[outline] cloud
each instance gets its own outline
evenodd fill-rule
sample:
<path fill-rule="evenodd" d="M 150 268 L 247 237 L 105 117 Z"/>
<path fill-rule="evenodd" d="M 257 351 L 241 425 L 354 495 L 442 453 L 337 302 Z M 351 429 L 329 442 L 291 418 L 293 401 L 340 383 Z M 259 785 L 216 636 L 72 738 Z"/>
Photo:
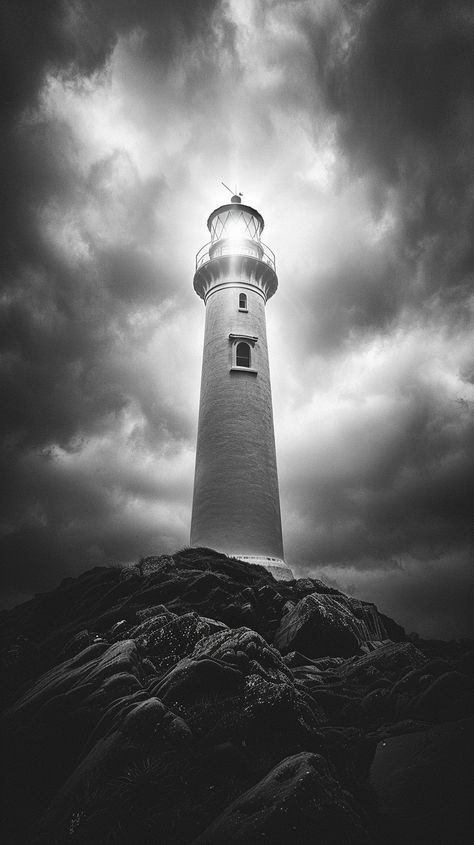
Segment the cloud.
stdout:
<path fill-rule="evenodd" d="M 473 18 L 468 2 L 274 2 L 184 2 L 52 0 L 36 10 L 22 0 L 6 5 L 8 73 L 2 103 L 5 128 L 1 148 L 4 171 L 2 286 L 0 304 L 0 376 L 2 383 L 2 534 L 3 578 L 10 602 L 95 563 L 128 562 L 149 551 L 170 551 L 188 541 L 204 308 L 192 290 L 193 256 L 206 239 L 205 219 L 223 201 L 219 180 L 237 185 L 266 218 L 265 239 L 276 250 L 280 288 L 267 307 L 277 445 L 286 551 L 295 572 L 322 574 L 394 610 L 402 622 L 426 632 L 453 636 L 468 626 L 457 606 L 472 556 L 472 502 L 474 366 L 472 347 Z"/>
<path fill-rule="evenodd" d="M 177 56 L 185 54 L 207 26 L 215 4 L 83 3 L 51 3 L 38 15 L 22 2 L 8 10 L 11 81 L 4 102 L 9 125 L 3 143 L 7 188 L 2 208 L 6 234 L 1 298 L 2 394 L 4 398 L 2 468 L 2 541 L 3 579 L 10 598 L 53 584 L 62 575 L 96 562 L 126 562 L 157 548 L 171 549 L 185 542 L 193 466 L 190 438 L 194 438 L 200 363 L 180 364 L 191 353 L 186 333 L 188 314 L 180 309 L 174 238 L 165 246 L 169 190 L 161 152 L 151 167 L 141 166 L 140 153 L 161 140 L 125 114 L 134 92 L 121 77 L 127 63 L 142 80 L 146 70 L 161 84 L 162 100 L 171 107 L 172 95 L 161 82 Z M 191 298 L 190 314 L 199 307 Z M 176 155 L 176 143 L 166 155 Z"/>

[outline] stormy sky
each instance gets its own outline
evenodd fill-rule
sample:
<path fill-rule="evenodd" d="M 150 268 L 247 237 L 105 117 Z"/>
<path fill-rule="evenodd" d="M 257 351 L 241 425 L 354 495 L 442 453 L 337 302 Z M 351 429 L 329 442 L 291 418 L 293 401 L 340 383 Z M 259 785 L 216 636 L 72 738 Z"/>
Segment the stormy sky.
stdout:
<path fill-rule="evenodd" d="M 132 562 L 144 554 L 171 552 L 188 544 L 205 308 L 192 289 L 195 252 L 208 240 L 205 222 L 211 210 L 229 199 L 219 181 L 236 186 L 267 221 L 263 238 L 276 252 L 280 289 L 266 307 L 286 559 L 297 575 L 315 575 L 377 605 L 412 631 L 445 638 L 472 635 L 474 416 L 473 270 L 474 176 L 474 11 L 471 0 L 75 0 L 11 0 L 2 5 L 2 233 L 0 315 L 1 437 L 1 560 L 3 605 L 15 604 L 95 565 Z"/>

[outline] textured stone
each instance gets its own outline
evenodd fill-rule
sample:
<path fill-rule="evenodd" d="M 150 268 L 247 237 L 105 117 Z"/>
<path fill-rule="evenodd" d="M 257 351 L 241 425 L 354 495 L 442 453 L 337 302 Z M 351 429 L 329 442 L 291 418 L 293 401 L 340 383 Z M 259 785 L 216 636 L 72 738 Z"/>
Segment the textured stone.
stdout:
<path fill-rule="evenodd" d="M 236 629 L 230 629 L 216 633 L 198 643 L 194 649 L 193 656 L 197 657 L 207 655 L 224 660 L 248 669 L 253 666 L 257 673 L 267 678 L 271 681 L 286 682 L 291 679 L 291 673 L 285 664 L 277 650 L 268 645 L 264 639 L 254 631 L 243 627 Z"/>
<path fill-rule="evenodd" d="M 78 698 L 81 694 L 85 698 L 94 690 L 101 688 L 106 681 L 123 673 L 139 678 L 140 672 L 139 661 L 136 644 L 129 639 L 110 646 L 102 642 L 91 645 L 72 658 L 62 663 L 41 677 L 7 714 L 7 719 L 13 722 L 23 722 L 30 717 L 35 718 L 44 707 L 51 707 L 52 702 L 56 699 L 61 701 L 62 709 L 77 705 Z"/>
<path fill-rule="evenodd" d="M 151 556 L 144 558 L 137 564 L 137 568 L 141 575 L 145 576 L 158 573 L 163 574 L 171 571 L 175 569 L 175 563 L 173 558 L 168 555 L 163 555 L 159 556 Z"/>
<path fill-rule="evenodd" d="M 181 661 L 161 679 L 154 689 L 154 694 L 172 707 L 176 705 L 185 705 L 192 704 L 195 699 L 203 695 L 226 695 L 240 691 L 243 686 L 242 674 L 236 669 L 219 660 L 203 657 L 199 659 L 185 658 Z"/>
<path fill-rule="evenodd" d="M 445 845 L 466 845 L 471 842 L 474 829 L 474 815 L 472 797 L 472 784 L 474 780 L 474 721 L 470 718 L 427 729 L 384 739 L 379 742 L 370 773 L 370 783 L 375 795 L 381 818 L 381 839 L 389 845 L 432 845 L 438 843 Z"/>
<path fill-rule="evenodd" d="M 296 649 L 311 657 L 315 657 L 328 655 L 349 656 L 359 652 L 359 646 L 365 635 L 365 627 L 344 599 L 327 595 L 320 595 L 313 593 L 300 600 L 297 605 L 284 616 L 275 634 L 274 641 L 275 646 L 285 653 Z"/>
<path fill-rule="evenodd" d="M 171 712 L 157 698 L 149 698 L 129 708 L 125 702 L 114 725 L 108 730 L 96 735 L 94 742 L 66 782 L 62 785 L 41 821 L 39 842 L 48 845 L 52 842 L 67 841 L 74 833 L 74 841 L 95 845 L 102 841 L 125 841 L 119 837 L 128 829 L 133 830 L 134 841 L 143 841 L 140 835 L 140 792 L 157 797 L 160 792 L 160 782 L 152 780 L 154 771 L 160 772 L 159 757 L 171 749 L 178 753 L 182 745 L 189 743 L 191 736 L 189 728 L 183 720 Z"/>
<path fill-rule="evenodd" d="M 474 681 L 465 674 L 455 671 L 448 671 L 434 679 L 430 676 L 426 675 L 426 686 L 411 702 L 407 709 L 409 715 L 416 719 L 429 720 L 455 720 L 471 715 L 474 710 Z"/>
<path fill-rule="evenodd" d="M 372 606 L 354 601 L 312 579 L 278 583 L 266 572 L 202 548 L 175 553 L 172 566 L 150 569 L 149 574 L 98 568 L 0 616 L 5 648 L 1 656 L 9 707 L 3 718 L 2 786 L 6 809 L 3 822 L 6 842 L 48 845 L 70 841 L 79 845 L 189 843 L 221 817 L 236 797 L 254 789 L 285 761 L 304 750 L 324 757 L 337 788 L 334 793 L 321 769 L 315 780 L 355 809 L 346 789 L 374 815 L 366 778 L 376 741 L 428 730 L 428 724 L 461 717 L 472 708 L 473 643 L 383 642 L 377 639 Z M 274 632 L 302 601 L 313 595 L 337 604 L 352 619 L 365 654 L 310 657 L 295 649 L 284 656 L 271 644 Z M 288 832 L 282 820 L 283 842 L 328 841 L 334 828 L 341 842 L 351 842 L 352 831 L 337 826 L 325 828 L 327 814 L 314 816 L 313 798 L 321 794 L 311 775 L 296 774 L 311 785 L 307 793 L 290 784 L 286 808 L 296 827 Z M 261 805 L 262 829 L 256 826 L 257 841 L 280 841 L 276 836 L 261 836 L 281 811 L 271 797 Z M 464 795 L 457 781 L 459 763 L 459 745 L 446 750 L 445 782 Z M 232 606 L 235 616 L 240 608 L 253 627 L 229 627 Z M 397 627 L 380 615 L 383 625 L 397 634 Z M 274 801 L 282 794 L 277 783 Z M 255 819 L 253 804 L 248 821 Z"/>
<path fill-rule="evenodd" d="M 70 639 L 65 645 L 60 654 L 61 658 L 69 658 L 74 656 L 82 651 L 93 643 L 95 639 L 95 636 L 90 634 L 89 630 L 81 630 Z"/>
<path fill-rule="evenodd" d="M 210 627 L 196 613 L 192 612 L 166 620 L 162 616 L 153 618 L 142 624 L 135 630 L 134 634 L 138 642 L 150 655 L 155 665 L 162 671 L 177 663 L 179 659 L 191 653 L 196 644 L 210 633 Z"/>
<path fill-rule="evenodd" d="M 262 781 L 235 800 L 195 841 L 193 845 L 221 845 L 225 843 L 254 843 L 259 842 L 280 843 L 307 843 L 313 845 L 315 838 L 326 845 L 368 845 L 373 841 L 369 834 L 348 793 L 344 793 L 332 776 L 324 758 L 319 755 L 303 752 L 281 761 Z"/>
<path fill-rule="evenodd" d="M 46 673 L 4 714 L 2 726 L 4 735 L 2 763 L 8 772 L 9 808 L 9 825 L 18 830 L 52 798 L 61 784 L 73 770 L 88 735 L 110 705 L 125 698 L 145 694 L 141 686 L 142 672 L 136 645 L 133 641 L 124 641 L 110 646 L 105 643 L 96 643 Z M 25 832 L 19 835 L 19 841 L 33 841 L 32 837 Z M 17 804 L 19 793 L 23 799 Z"/>
<path fill-rule="evenodd" d="M 361 657 L 355 657 L 350 660 L 341 662 L 334 670 L 338 676 L 350 679 L 357 679 L 361 682 L 369 683 L 386 674 L 398 674 L 422 667 L 426 663 L 426 659 L 422 652 L 410 643 L 389 643 L 383 644 L 377 649 Z"/>

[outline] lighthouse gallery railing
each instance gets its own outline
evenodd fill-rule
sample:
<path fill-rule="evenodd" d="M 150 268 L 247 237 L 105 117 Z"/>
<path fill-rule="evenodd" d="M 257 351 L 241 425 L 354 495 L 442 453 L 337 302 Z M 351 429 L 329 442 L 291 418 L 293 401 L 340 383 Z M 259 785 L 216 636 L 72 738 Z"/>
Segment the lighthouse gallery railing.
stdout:
<path fill-rule="evenodd" d="M 242 245 L 225 245 L 225 243 L 219 244 L 209 242 L 200 249 L 196 256 L 196 270 L 198 270 L 202 265 L 215 258 L 225 255 L 249 255 L 267 264 L 276 272 L 276 262 L 274 253 L 266 244 L 259 242 L 254 247 Z"/>

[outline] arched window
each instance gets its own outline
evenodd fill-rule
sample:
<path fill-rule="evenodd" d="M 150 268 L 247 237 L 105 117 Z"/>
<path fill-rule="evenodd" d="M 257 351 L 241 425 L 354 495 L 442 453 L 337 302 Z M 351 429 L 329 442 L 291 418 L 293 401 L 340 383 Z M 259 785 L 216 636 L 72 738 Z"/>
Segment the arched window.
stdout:
<path fill-rule="evenodd" d="M 244 293 L 240 293 L 239 296 L 239 310 L 242 310 L 247 311 L 247 295 Z"/>
<path fill-rule="evenodd" d="M 236 349 L 236 366 L 250 368 L 250 347 L 248 343 L 242 342 L 238 342 Z"/>

